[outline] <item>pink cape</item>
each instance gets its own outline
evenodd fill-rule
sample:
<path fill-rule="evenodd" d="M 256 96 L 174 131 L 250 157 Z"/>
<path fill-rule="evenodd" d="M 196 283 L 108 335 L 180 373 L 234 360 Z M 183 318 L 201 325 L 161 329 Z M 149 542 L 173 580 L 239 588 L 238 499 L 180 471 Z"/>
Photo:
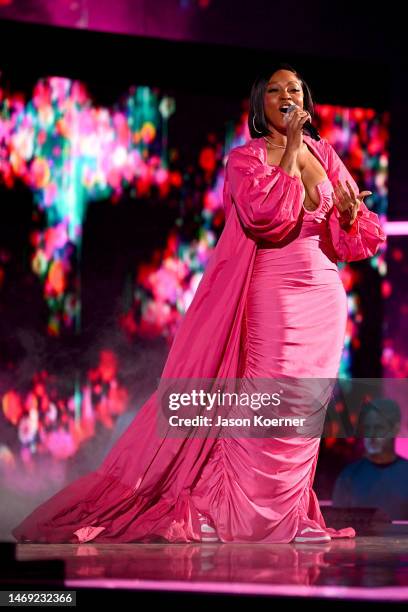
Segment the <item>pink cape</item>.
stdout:
<path fill-rule="evenodd" d="M 227 439 L 159 437 L 157 433 L 157 388 L 140 410 L 98 469 L 72 482 L 29 514 L 12 532 L 18 541 L 47 542 L 114 542 L 151 541 L 162 538 L 170 542 L 201 541 L 199 511 L 214 523 L 221 541 L 291 542 L 296 532 L 297 522 L 286 520 L 302 503 L 309 518 L 315 521 L 333 537 L 354 537 L 353 528 L 338 530 L 326 527 L 312 486 L 317 462 L 318 439 L 293 462 L 293 495 L 276 501 L 276 507 L 267 510 L 272 518 L 267 529 L 248 524 L 267 512 L 256 507 L 252 500 L 243 500 L 239 484 L 234 478 L 242 461 L 242 474 L 245 469 L 245 445 Z M 244 309 L 257 247 L 256 239 L 277 240 L 286 235 L 298 219 L 304 196 L 303 183 L 296 177 L 291 177 L 279 166 L 267 164 L 265 144 L 263 138 L 251 140 L 230 152 L 226 170 L 224 190 L 225 225 L 192 301 L 176 334 L 162 374 L 162 378 L 237 378 L 242 374 L 245 361 L 245 339 L 242 326 Z M 385 239 L 378 217 L 362 204 L 352 228 L 347 230 L 340 228 L 337 209 L 333 207 L 328 222 L 335 261 L 354 261 L 374 255 Z M 324 138 L 317 142 L 305 135 L 303 139 L 323 165 L 332 184 L 338 177 L 343 182 L 347 179 L 358 194 L 358 187 L 331 145 Z M 208 476 L 208 483 L 201 481 L 200 493 L 195 488 L 204 471 Z M 244 501 L 249 509 L 247 516 Z"/>

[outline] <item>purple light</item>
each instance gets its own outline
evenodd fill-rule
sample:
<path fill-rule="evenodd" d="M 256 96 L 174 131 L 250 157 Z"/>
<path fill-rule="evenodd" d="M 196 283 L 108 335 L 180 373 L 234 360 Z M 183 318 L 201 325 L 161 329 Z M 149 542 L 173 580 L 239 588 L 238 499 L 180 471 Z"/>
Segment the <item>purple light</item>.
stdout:
<path fill-rule="evenodd" d="M 392 235 L 397 236 L 401 236 L 408 235 L 408 221 L 387 221 L 384 225 L 384 230 L 388 236 Z"/>

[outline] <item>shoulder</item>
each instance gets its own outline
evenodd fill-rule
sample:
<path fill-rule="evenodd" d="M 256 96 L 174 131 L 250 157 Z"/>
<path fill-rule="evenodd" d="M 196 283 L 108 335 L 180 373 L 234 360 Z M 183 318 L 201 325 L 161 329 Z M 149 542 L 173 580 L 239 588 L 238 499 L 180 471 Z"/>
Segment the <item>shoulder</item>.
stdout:
<path fill-rule="evenodd" d="M 321 158 L 325 165 L 330 178 L 338 172 L 340 158 L 332 144 L 325 138 L 322 136 L 318 142 L 307 135 L 304 135 L 304 139 L 318 154 Z"/>
<path fill-rule="evenodd" d="M 322 153 L 322 155 L 326 156 L 329 161 L 330 162 L 334 163 L 339 160 L 339 156 L 334 146 L 325 138 L 321 138 L 321 140 L 319 141 Z"/>
<path fill-rule="evenodd" d="M 266 162 L 266 149 L 263 144 L 262 138 L 251 138 L 243 144 L 235 147 L 230 150 L 227 154 L 227 160 L 232 159 L 247 159 L 248 161 L 253 160 L 259 160 L 259 162 L 264 163 Z"/>

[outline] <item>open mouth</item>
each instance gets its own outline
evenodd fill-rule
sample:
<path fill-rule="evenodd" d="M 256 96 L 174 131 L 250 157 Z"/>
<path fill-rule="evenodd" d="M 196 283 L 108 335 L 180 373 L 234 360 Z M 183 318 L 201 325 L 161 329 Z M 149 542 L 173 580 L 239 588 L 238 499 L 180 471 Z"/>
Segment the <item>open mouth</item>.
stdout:
<path fill-rule="evenodd" d="M 282 105 L 279 109 L 281 113 L 286 114 L 288 110 L 289 106 L 290 105 Z"/>

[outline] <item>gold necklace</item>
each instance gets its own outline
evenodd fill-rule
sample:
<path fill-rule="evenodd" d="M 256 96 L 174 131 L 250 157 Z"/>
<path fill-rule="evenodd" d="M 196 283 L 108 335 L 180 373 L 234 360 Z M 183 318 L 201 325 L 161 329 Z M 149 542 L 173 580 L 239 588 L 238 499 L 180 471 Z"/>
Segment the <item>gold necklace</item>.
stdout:
<path fill-rule="evenodd" d="M 278 145 L 272 142 L 265 136 L 262 137 L 272 146 L 274 146 L 280 148 L 286 148 L 286 145 Z"/>

